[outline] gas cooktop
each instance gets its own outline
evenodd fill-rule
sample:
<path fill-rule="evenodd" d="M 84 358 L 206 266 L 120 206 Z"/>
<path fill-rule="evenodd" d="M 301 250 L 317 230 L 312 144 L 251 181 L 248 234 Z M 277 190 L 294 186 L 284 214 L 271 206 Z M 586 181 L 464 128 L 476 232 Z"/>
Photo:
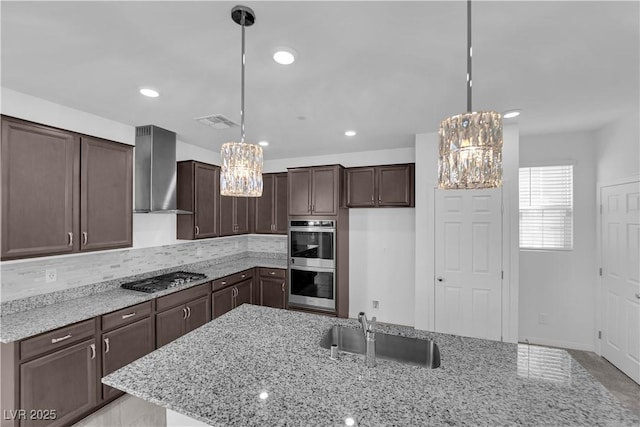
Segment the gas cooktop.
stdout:
<path fill-rule="evenodd" d="M 135 281 L 122 284 L 121 287 L 127 289 L 148 293 L 152 293 L 182 285 L 182 284 L 189 283 L 192 281 L 205 279 L 207 276 L 200 273 L 195 273 L 178 271 Z"/>

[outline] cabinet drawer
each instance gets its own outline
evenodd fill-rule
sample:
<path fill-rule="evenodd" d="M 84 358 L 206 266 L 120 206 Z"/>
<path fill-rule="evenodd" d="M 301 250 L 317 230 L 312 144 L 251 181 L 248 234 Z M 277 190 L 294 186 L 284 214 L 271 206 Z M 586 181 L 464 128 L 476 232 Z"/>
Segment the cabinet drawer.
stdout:
<path fill-rule="evenodd" d="M 213 281 L 213 292 L 218 290 L 237 283 L 253 276 L 253 269 L 249 269 L 241 272 L 218 279 Z"/>
<path fill-rule="evenodd" d="M 146 302 L 120 310 L 107 314 L 102 316 L 102 329 L 107 330 L 134 322 L 150 315 L 151 311 L 151 301 Z"/>
<path fill-rule="evenodd" d="M 272 277 L 281 279 L 285 279 L 286 275 L 286 270 L 282 269 L 268 268 L 260 268 L 259 271 L 259 275 L 265 277 Z"/>
<path fill-rule="evenodd" d="M 210 290 L 210 282 L 200 285 L 172 294 L 158 298 L 156 308 L 158 312 L 177 306 L 198 298 L 209 294 Z"/>
<path fill-rule="evenodd" d="M 43 354 L 51 350 L 57 349 L 93 336 L 95 333 L 95 322 L 93 318 L 79 323 L 65 327 L 31 338 L 24 340 L 20 343 L 20 356 L 22 360 L 36 355 Z"/>

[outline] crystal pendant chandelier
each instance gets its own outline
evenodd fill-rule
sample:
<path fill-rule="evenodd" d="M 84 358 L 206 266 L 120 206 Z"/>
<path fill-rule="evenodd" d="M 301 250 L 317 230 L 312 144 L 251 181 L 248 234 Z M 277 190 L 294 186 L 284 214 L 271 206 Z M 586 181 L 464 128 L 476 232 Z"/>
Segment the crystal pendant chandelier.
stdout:
<path fill-rule="evenodd" d="M 467 0 L 467 40 L 468 44 L 467 57 L 467 112 L 447 118 L 441 122 L 439 130 L 439 189 L 473 189 L 502 187 L 502 154 L 503 134 L 502 117 L 500 113 L 493 111 L 487 111 L 473 112 L 471 106 L 472 92 L 472 76 L 471 61 L 472 57 L 471 36 L 471 0 Z"/>
<path fill-rule="evenodd" d="M 222 145 L 221 152 L 222 163 L 220 181 L 220 191 L 222 196 L 261 197 L 263 189 L 263 156 L 262 147 L 254 144 L 245 143 L 245 129 L 244 115 L 245 108 L 244 99 L 245 63 L 245 27 L 253 25 L 255 21 L 255 14 L 251 9 L 245 6 L 238 5 L 232 9 L 231 14 L 232 20 L 242 27 L 241 83 L 241 142 L 228 142 Z"/>

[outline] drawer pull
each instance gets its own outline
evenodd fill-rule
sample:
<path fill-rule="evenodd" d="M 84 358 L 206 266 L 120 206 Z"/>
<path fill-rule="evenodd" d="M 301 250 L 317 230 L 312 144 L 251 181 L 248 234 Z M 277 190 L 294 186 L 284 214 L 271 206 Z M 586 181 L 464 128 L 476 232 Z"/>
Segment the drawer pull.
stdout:
<path fill-rule="evenodd" d="M 91 359 L 95 359 L 96 355 L 96 349 L 95 344 L 91 344 L 90 347 L 92 352 Z"/>
<path fill-rule="evenodd" d="M 222 281 L 221 284 L 222 285 L 226 285 L 227 282 L 226 281 Z"/>
<path fill-rule="evenodd" d="M 277 274 L 276 273 L 275 271 L 272 271 L 268 274 L 273 275 Z"/>
<path fill-rule="evenodd" d="M 246 274 L 242 274 L 241 277 L 241 278 L 245 278 L 246 276 Z"/>
<path fill-rule="evenodd" d="M 109 352 L 110 348 L 109 338 L 105 338 L 104 340 L 105 346 L 105 354 Z"/>
<path fill-rule="evenodd" d="M 120 316 L 123 318 L 121 319 L 127 319 L 136 315 L 136 312 L 131 313 Z"/>
<path fill-rule="evenodd" d="M 51 343 L 54 344 L 68 339 L 72 337 L 72 334 L 66 334 L 68 335 L 58 338 L 53 338 L 51 339 Z"/>

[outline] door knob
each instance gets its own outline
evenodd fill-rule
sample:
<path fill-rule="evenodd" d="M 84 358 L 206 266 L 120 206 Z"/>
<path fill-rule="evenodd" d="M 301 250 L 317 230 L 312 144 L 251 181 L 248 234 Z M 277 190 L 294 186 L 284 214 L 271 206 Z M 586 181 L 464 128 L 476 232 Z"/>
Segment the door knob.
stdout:
<path fill-rule="evenodd" d="M 445 279 L 443 277 L 439 276 L 438 278 L 437 276 L 437 281 L 439 282 L 443 282 Z"/>

